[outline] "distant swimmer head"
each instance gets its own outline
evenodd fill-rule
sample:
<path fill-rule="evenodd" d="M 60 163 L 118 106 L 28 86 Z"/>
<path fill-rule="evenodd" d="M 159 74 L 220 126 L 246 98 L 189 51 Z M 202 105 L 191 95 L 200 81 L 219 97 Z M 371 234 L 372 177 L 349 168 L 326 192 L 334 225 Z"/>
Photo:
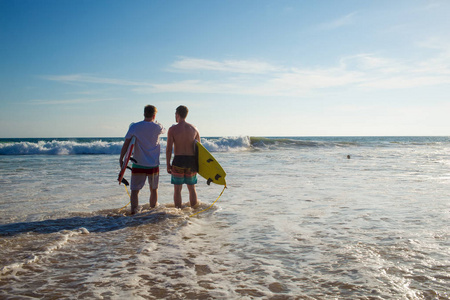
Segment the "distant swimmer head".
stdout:
<path fill-rule="evenodd" d="M 350 155 L 347 155 L 347 159 L 350 159 L 351 158 Z"/>

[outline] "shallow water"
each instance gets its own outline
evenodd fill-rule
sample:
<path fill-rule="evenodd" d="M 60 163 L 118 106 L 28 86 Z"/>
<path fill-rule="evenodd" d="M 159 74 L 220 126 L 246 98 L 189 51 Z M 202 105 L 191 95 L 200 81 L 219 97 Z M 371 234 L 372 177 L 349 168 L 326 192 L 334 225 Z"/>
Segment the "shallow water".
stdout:
<path fill-rule="evenodd" d="M 153 210 L 147 210 L 148 190 L 141 191 L 140 203 L 144 205 L 142 212 L 134 217 L 128 216 L 129 208 L 119 211 L 128 201 L 125 189 L 117 185 L 118 155 L 0 155 L 0 184 L 2 188 L 0 226 L 0 298 L 64 298 L 209 299 L 448 299 L 450 279 L 449 207 L 450 167 L 450 143 L 426 139 L 411 141 L 372 138 L 340 140 L 290 138 L 286 139 L 254 139 L 246 148 L 238 138 L 223 148 L 218 140 L 206 141 L 222 152 L 212 152 L 227 172 L 228 187 L 213 208 L 192 218 L 188 216 L 198 210 L 173 208 L 170 180 L 162 164 L 159 197 L 160 206 Z M 208 186 L 202 178 L 197 186 L 202 208 L 207 208 L 223 190 L 221 186 Z M 188 193 L 184 190 L 183 195 L 186 203 Z"/>

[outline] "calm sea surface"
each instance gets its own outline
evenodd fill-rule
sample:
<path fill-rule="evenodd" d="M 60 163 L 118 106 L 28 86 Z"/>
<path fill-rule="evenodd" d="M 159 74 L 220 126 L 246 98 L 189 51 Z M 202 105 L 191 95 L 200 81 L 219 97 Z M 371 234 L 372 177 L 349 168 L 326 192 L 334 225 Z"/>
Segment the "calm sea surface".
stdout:
<path fill-rule="evenodd" d="M 49 299 L 162 299 L 448 299 L 450 295 L 450 137 L 295 137 L 281 138 L 203 138 L 203 143 L 227 171 L 227 189 L 211 209 L 194 217 L 188 217 L 199 210 L 173 208 L 173 190 L 165 165 L 161 165 L 159 207 L 149 211 L 147 186 L 140 193 L 141 213 L 129 217 L 129 206 L 121 210 L 129 201 L 125 188 L 117 183 L 118 159 L 123 139 L 0 139 L 0 299 L 44 298 Z M 207 208 L 220 194 L 223 186 L 209 185 L 200 178 L 197 188 L 202 209 Z M 165 163 L 165 141 L 160 161 Z M 186 187 L 183 202 L 189 201 Z"/>

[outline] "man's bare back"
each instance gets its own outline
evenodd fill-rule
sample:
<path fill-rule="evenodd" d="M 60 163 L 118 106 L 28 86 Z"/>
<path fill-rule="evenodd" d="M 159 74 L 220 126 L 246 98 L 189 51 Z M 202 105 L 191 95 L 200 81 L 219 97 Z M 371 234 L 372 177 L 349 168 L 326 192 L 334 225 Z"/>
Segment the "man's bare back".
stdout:
<path fill-rule="evenodd" d="M 193 125 L 186 122 L 183 120 L 177 124 L 172 126 L 169 130 L 168 135 L 168 139 L 172 139 L 167 143 L 173 144 L 174 148 L 174 155 L 195 155 L 195 150 L 194 146 L 195 140 L 200 140 L 199 134 L 197 130 Z"/>

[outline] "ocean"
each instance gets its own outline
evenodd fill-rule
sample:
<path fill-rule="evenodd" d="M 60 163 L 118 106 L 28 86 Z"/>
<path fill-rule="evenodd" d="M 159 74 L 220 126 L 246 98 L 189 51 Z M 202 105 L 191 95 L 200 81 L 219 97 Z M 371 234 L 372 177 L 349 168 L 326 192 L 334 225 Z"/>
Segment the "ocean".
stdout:
<path fill-rule="evenodd" d="M 196 188 L 201 205 L 198 209 L 173 207 L 173 190 L 165 164 L 165 140 L 162 141 L 159 206 L 152 210 L 148 206 L 148 184 L 140 193 L 141 212 L 130 217 L 127 190 L 117 182 L 122 138 L 32 139 L 0 139 L 0 299 L 336 299 L 450 299 L 450 137 L 202 137 L 202 142 L 227 171 L 227 188 L 212 208 L 193 217 L 193 213 L 209 207 L 222 191 L 222 186 L 207 183 L 200 177 Z M 183 203 L 188 202 L 187 188 L 183 188 Z"/>

